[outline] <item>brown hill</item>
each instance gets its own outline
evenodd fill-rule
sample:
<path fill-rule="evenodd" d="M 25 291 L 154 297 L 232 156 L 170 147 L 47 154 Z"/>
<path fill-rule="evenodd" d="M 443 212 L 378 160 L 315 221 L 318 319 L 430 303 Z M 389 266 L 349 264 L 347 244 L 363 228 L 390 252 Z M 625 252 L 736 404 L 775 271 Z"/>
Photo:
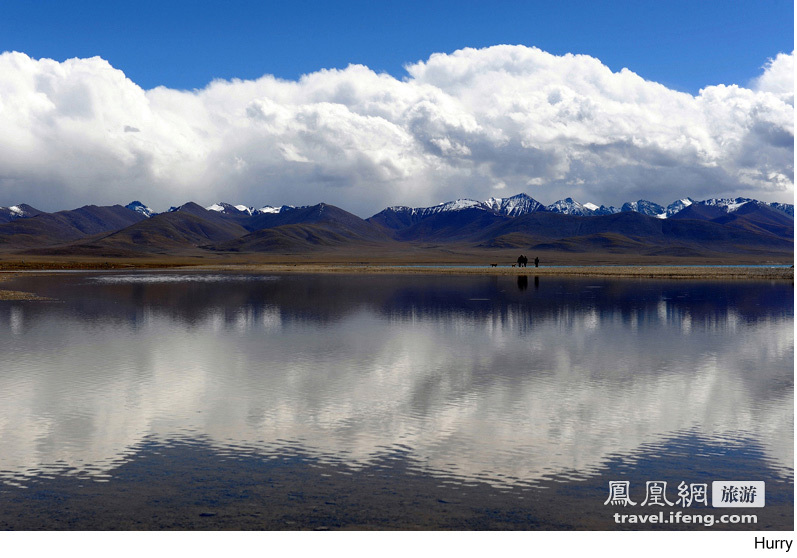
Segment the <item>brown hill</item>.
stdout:
<path fill-rule="evenodd" d="M 176 211 L 159 214 L 118 231 L 101 237 L 83 241 L 75 244 L 74 249 L 82 254 L 93 253 L 109 253 L 118 252 L 123 253 L 178 254 L 185 251 L 190 251 L 219 242 L 232 240 L 248 233 L 243 227 L 219 218 L 215 213 L 206 210 L 195 204 L 187 204 Z"/>
<path fill-rule="evenodd" d="M 33 217 L 19 219 L 0 225 L 0 245 L 12 248 L 55 246 L 98 234 L 121 229 L 145 219 L 141 214 L 119 205 L 109 206 L 98 206 L 90 205 L 73 210 L 50 213 L 41 213 Z"/>
<path fill-rule="evenodd" d="M 297 208 L 284 209 L 279 213 L 271 213 L 255 215 L 244 225 L 250 231 L 280 227 L 286 225 L 320 225 L 332 231 L 342 231 L 357 238 L 380 240 L 385 240 L 389 238 L 382 228 L 370 223 L 351 213 L 332 205 L 322 203 L 317 205 Z"/>

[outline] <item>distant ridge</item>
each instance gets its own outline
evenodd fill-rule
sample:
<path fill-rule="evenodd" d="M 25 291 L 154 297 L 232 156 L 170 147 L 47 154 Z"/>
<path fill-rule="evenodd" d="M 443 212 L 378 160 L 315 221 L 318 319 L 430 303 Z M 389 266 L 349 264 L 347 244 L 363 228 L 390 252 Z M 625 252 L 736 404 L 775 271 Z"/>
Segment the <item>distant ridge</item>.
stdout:
<path fill-rule="evenodd" d="M 569 196 L 546 206 L 524 192 L 507 198 L 492 197 L 484 201 L 462 198 L 427 207 L 391 206 L 372 216 L 368 220 L 393 229 L 388 223 L 394 221 L 404 226 L 438 213 L 468 209 L 475 209 L 513 217 L 540 211 L 546 211 L 571 215 L 590 216 L 607 215 L 624 212 L 635 212 L 664 219 L 672 217 L 690 206 L 714 207 L 722 213 L 733 213 L 746 204 L 751 202 L 760 206 L 766 206 L 794 218 L 794 205 L 777 202 L 768 203 L 749 198 L 714 198 L 698 201 L 690 197 L 682 198 L 666 206 L 644 199 L 623 203 L 621 207 L 599 205 L 589 202 L 582 203 Z M 272 214 L 315 206 L 303 206 L 297 207 L 289 205 L 257 207 L 223 202 L 218 202 L 202 209 L 231 217 L 251 217 L 259 215 Z M 19 204 L 11 207 L 0 207 L 0 223 L 46 213 L 25 204 Z M 124 207 L 147 217 L 158 215 L 155 211 L 140 201 L 135 200 Z M 166 212 L 173 212 L 184 206 L 172 206 Z"/>
<path fill-rule="evenodd" d="M 124 228 L 146 218 L 137 212 L 118 205 L 110 206 L 99 206 L 89 205 L 77 209 L 52 213 L 39 212 L 21 216 L 0 226 L 0 245 L 23 246 L 48 246 L 66 243 L 90 236 Z"/>
<path fill-rule="evenodd" d="M 739 255 L 793 258 L 793 205 L 762 202 L 746 198 L 721 198 L 698 201 L 686 197 L 664 206 L 646 200 L 624 203 L 621 209 L 579 202 L 569 197 L 546 206 L 524 193 L 505 198 L 493 198 L 483 201 L 460 199 L 430 207 L 414 208 L 402 206 L 389 207 L 366 220 L 326 202 L 310 206 L 250 206 L 220 202 L 205 208 L 191 201 L 159 214 L 138 200 L 124 206 L 86 206 L 73 210 L 47 214 L 24 204 L 0 209 L 0 251 L 27 254 L 90 255 L 107 257 L 142 255 L 193 255 L 229 253 L 264 253 L 297 254 L 341 250 L 382 253 L 398 250 L 411 254 L 431 248 L 452 254 L 464 250 L 506 250 L 590 253 L 708 257 Z"/>
<path fill-rule="evenodd" d="M 793 217 L 795 207 L 791 204 L 762 202 L 748 198 L 718 198 L 701 201 L 696 201 L 689 197 L 677 200 L 665 207 L 656 203 L 642 199 L 632 202 L 626 202 L 620 208 L 590 203 L 581 203 L 570 197 L 555 202 L 546 206 L 535 200 L 526 194 L 522 193 L 508 198 L 491 198 L 483 202 L 469 199 L 459 199 L 429 207 L 413 207 L 399 206 L 389 207 L 370 218 L 377 220 L 396 220 L 390 216 L 410 216 L 413 222 L 437 213 L 447 211 L 459 211 L 465 209 L 477 209 L 493 212 L 500 215 L 518 216 L 539 211 L 545 211 L 570 215 L 587 216 L 607 215 L 624 212 L 636 212 L 646 215 L 665 219 L 673 216 L 691 205 L 698 205 L 715 207 L 723 213 L 732 213 L 745 204 L 752 202 L 759 205 L 765 205 Z M 406 222 L 405 218 L 399 217 L 399 221 Z"/>

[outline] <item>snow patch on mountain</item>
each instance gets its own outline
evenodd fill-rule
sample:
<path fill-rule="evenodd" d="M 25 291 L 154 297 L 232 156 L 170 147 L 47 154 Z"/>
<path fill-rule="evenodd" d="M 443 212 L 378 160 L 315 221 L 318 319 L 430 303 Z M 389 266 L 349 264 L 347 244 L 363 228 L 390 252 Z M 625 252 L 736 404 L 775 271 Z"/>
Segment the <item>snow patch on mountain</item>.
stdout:
<path fill-rule="evenodd" d="M 668 205 L 666 209 L 666 217 L 669 217 L 677 213 L 687 207 L 695 203 L 691 198 L 687 197 L 676 201 Z"/>
<path fill-rule="evenodd" d="M 769 206 L 774 209 L 782 212 L 788 215 L 794 219 L 794 204 L 789 204 L 774 202 L 771 203 L 769 203 Z"/>
<path fill-rule="evenodd" d="M 482 203 L 471 199 L 458 199 L 454 201 L 442 203 L 438 205 L 426 209 L 433 213 L 437 213 L 445 211 L 457 211 L 476 207 L 482 205 Z"/>
<path fill-rule="evenodd" d="M 659 218 L 667 218 L 666 208 L 656 203 L 645 200 L 639 200 L 635 202 L 626 202 L 621 208 L 622 212 L 633 211 L 646 215 Z"/>
<path fill-rule="evenodd" d="M 490 198 L 483 203 L 489 209 L 499 214 L 513 217 L 530 213 L 540 210 L 545 206 L 523 192 L 517 195 L 506 198 Z"/>
<path fill-rule="evenodd" d="M 287 210 L 294 209 L 294 206 L 284 205 L 280 207 L 264 206 L 258 209 L 253 207 L 240 204 L 236 205 L 223 202 L 219 202 L 205 208 L 209 211 L 214 211 L 230 215 L 248 214 L 249 216 L 261 214 L 275 214 Z"/>
<path fill-rule="evenodd" d="M 458 199 L 453 201 L 441 203 L 435 206 L 414 208 L 406 206 L 394 206 L 386 208 L 386 211 L 390 211 L 400 214 L 407 214 L 414 217 L 423 218 L 436 214 L 445 212 L 456 211 L 475 208 L 484 210 L 488 209 L 484 203 L 469 199 Z"/>
<path fill-rule="evenodd" d="M 150 208 L 139 201 L 135 200 L 125 206 L 126 208 L 141 214 L 148 218 L 152 216 L 158 214 Z"/>
<path fill-rule="evenodd" d="M 14 220 L 31 216 L 32 214 L 29 215 L 23 208 L 18 205 L 7 207 L 0 207 L 0 222 L 6 222 L 10 220 Z"/>
<path fill-rule="evenodd" d="M 209 211 L 213 211 L 226 214 L 231 214 L 246 213 L 250 215 L 252 214 L 252 210 L 246 206 L 242 205 L 234 205 L 224 202 L 220 202 L 204 208 Z"/>
<path fill-rule="evenodd" d="M 734 212 L 741 207 L 741 206 L 754 200 L 748 198 L 738 197 L 736 198 L 713 198 L 698 202 L 702 205 L 718 207 L 728 213 Z"/>
<path fill-rule="evenodd" d="M 610 215 L 620 213 L 621 209 L 614 206 L 608 206 L 602 205 L 596 210 L 594 210 L 594 215 Z"/>
<path fill-rule="evenodd" d="M 583 205 L 569 197 L 562 200 L 559 200 L 550 205 L 546 206 L 547 211 L 556 213 L 581 216 L 587 216 L 592 215 L 592 210 L 585 208 Z"/>

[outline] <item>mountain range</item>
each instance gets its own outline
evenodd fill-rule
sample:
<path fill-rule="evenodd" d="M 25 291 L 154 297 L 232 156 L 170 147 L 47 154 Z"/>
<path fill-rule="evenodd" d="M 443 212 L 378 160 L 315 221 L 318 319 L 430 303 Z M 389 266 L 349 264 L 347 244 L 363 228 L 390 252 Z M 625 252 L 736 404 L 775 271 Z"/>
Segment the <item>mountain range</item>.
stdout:
<path fill-rule="evenodd" d="M 524 193 L 505 198 L 493 198 L 483 201 L 460 199 L 429 207 L 390 206 L 366 220 L 332 205 L 260 207 L 219 203 L 204 208 L 192 201 L 159 214 L 137 200 L 125 206 L 85 206 L 78 209 L 48 213 L 23 204 L 0 209 L 0 251 L 7 254 L 116 257 L 246 254 L 292 255 L 342 251 L 353 254 L 421 253 L 429 249 L 451 253 L 488 253 L 543 252 L 561 254 L 622 254 L 631 256 L 713 258 L 774 258 L 789 262 L 793 256 L 793 204 L 767 203 L 747 198 L 726 198 L 697 201 L 687 197 L 664 206 L 645 200 L 625 203 L 619 208 L 564 199 L 546 206 Z"/>

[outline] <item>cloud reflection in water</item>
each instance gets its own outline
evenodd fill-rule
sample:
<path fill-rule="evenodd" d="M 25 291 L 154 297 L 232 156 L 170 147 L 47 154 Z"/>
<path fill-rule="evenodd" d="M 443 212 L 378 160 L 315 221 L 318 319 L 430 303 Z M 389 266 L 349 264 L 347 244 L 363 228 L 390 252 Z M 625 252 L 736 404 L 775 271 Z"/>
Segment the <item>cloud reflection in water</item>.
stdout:
<path fill-rule="evenodd" d="M 67 467 L 93 475 L 113 470 L 147 438 L 206 437 L 221 448 L 244 446 L 268 453 L 290 442 L 321 458 L 363 466 L 391 449 L 404 448 L 425 470 L 500 484 L 533 481 L 555 474 L 589 475 L 613 456 L 632 454 L 641 447 L 688 430 L 725 444 L 733 438 L 758 440 L 772 466 L 789 471 L 793 468 L 793 310 L 789 285 L 543 279 L 535 289 L 519 288 L 512 278 L 289 276 L 262 281 L 253 276 L 217 276 L 216 280 L 167 281 L 108 278 L 36 278 L 37 292 L 61 298 L 65 303 L 13 303 L 0 306 L 0 345 L 4 359 L 0 381 L 0 475 L 7 480 Z"/>

